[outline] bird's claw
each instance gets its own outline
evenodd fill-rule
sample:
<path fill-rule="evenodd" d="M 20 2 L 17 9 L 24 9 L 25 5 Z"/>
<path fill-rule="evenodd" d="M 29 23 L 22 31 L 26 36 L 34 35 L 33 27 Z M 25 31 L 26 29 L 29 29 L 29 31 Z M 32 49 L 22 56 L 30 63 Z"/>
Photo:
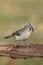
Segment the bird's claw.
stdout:
<path fill-rule="evenodd" d="M 30 49 L 31 47 L 31 45 L 29 43 L 25 43 L 25 46 L 29 47 Z"/>
<path fill-rule="evenodd" d="M 16 47 L 18 45 L 16 43 L 12 46 Z"/>

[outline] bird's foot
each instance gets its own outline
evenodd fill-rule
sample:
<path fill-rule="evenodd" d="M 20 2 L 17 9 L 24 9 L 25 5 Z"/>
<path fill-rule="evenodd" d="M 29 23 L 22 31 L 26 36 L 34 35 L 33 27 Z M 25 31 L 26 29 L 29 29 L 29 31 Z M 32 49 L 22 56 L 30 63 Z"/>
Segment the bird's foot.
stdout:
<path fill-rule="evenodd" d="M 13 47 L 15 50 L 16 51 L 17 51 L 16 48 L 17 44 L 15 43 L 14 42 Z"/>
<path fill-rule="evenodd" d="M 13 49 L 14 47 L 16 50 L 16 46 L 17 46 L 15 42 L 13 45 Z"/>
<path fill-rule="evenodd" d="M 31 47 L 31 45 L 29 43 L 25 43 L 25 46 L 29 47 L 30 49 Z"/>
<path fill-rule="evenodd" d="M 30 44 L 26 42 L 25 45 L 27 46 L 31 45 Z"/>
<path fill-rule="evenodd" d="M 15 43 L 12 45 L 15 47 L 18 45 Z"/>

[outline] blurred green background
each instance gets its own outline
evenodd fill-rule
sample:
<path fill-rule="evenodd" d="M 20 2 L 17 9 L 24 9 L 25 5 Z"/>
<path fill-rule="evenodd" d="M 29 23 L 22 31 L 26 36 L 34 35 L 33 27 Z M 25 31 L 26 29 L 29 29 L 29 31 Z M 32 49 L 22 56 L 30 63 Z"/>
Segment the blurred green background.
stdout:
<path fill-rule="evenodd" d="M 43 0 L 0 0 L 0 45 L 5 44 L 13 44 L 14 43 L 14 39 L 13 38 L 6 40 L 3 38 L 4 36 L 8 35 L 17 30 L 23 27 L 30 22 L 31 22 L 31 23 L 36 31 L 38 32 L 36 33 L 32 33 L 32 34 L 28 40 L 26 40 L 30 43 L 35 44 L 33 43 L 40 44 L 38 43 L 42 44 L 43 42 Z M 22 60 L 18 59 L 20 60 L 15 60 L 13 61 L 10 59 L 5 57 L 0 57 L 0 65 L 10 65 L 10 64 L 7 63 L 11 61 L 10 60 L 12 61 L 12 63 L 11 65 L 39 65 L 43 65 L 43 59 L 39 58 L 41 59 L 37 58 L 34 58 L 25 60 L 21 59 Z"/>

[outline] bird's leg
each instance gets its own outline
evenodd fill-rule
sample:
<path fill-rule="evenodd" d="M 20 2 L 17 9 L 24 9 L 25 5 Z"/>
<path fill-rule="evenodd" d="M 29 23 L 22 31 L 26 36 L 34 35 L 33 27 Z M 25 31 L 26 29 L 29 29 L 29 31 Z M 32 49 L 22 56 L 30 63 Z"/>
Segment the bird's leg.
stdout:
<path fill-rule="evenodd" d="M 17 42 L 16 39 L 13 45 L 13 49 L 14 47 L 16 52 L 16 50 Z"/>
<path fill-rule="evenodd" d="M 26 47 L 26 41 L 24 40 L 20 40 L 20 45 L 24 46 L 25 45 Z"/>
<path fill-rule="evenodd" d="M 24 40 L 22 41 L 24 41 L 24 45 L 28 46 L 29 44 L 26 39 Z"/>
<path fill-rule="evenodd" d="M 16 42 L 12 45 L 15 47 L 16 47 L 17 43 Z"/>
<path fill-rule="evenodd" d="M 22 41 L 24 41 L 24 45 L 29 47 L 30 49 L 31 47 L 29 43 L 28 43 L 26 39 L 24 40 Z"/>
<path fill-rule="evenodd" d="M 23 46 L 25 42 L 26 41 L 22 40 L 20 41 L 20 45 L 22 45 Z"/>

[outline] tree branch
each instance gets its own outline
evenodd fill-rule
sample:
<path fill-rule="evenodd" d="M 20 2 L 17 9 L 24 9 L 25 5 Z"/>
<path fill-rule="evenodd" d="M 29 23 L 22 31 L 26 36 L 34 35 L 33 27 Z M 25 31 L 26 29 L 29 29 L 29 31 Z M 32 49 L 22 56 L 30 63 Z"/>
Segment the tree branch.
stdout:
<path fill-rule="evenodd" d="M 25 59 L 35 57 L 39 57 L 43 58 L 43 44 L 30 44 L 29 46 L 21 45 L 17 45 L 16 47 L 12 45 L 0 45 L 0 56 L 5 56 L 10 57 L 14 59 L 19 59 L 24 58 Z"/>

